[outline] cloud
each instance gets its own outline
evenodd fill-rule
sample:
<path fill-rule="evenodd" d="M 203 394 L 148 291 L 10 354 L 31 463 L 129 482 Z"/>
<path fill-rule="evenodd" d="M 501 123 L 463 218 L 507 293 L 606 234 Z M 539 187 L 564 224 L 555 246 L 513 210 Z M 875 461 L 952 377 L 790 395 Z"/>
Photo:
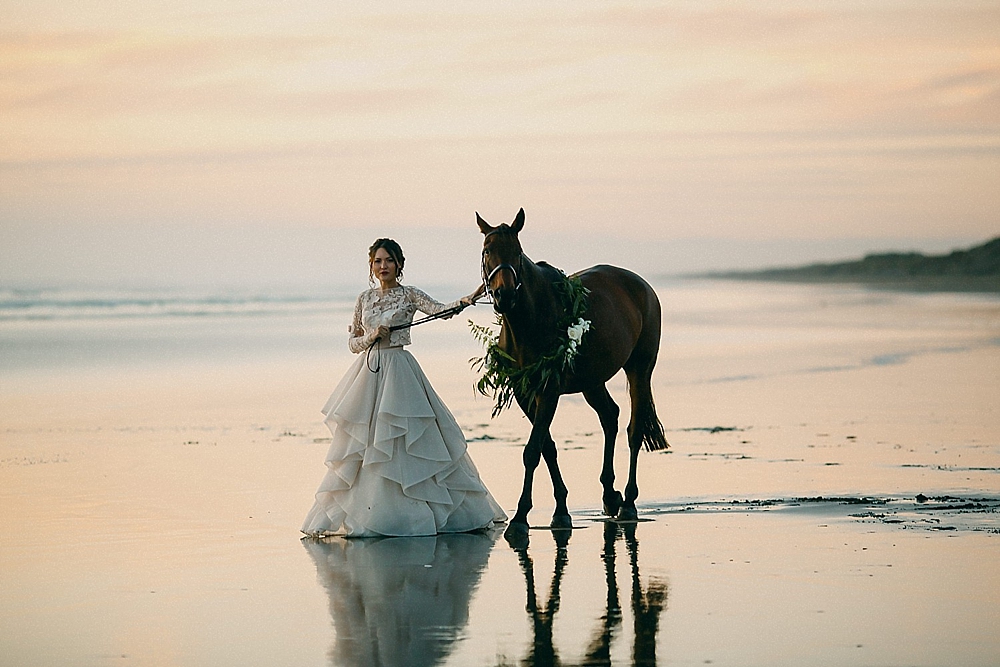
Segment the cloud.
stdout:
<path fill-rule="evenodd" d="M 191 113 L 245 111 L 263 107 L 272 113 L 279 107 L 293 114 L 305 106 L 323 106 L 327 111 L 341 106 L 349 110 L 381 102 L 396 96 L 404 100 L 414 96 L 412 90 L 360 85 L 347 79 L 339 86 L 311 90 L 305 85 L 289 88 L 284 82 L 287 75 L 318 60 L 331 70 L 343 64 L 324 55 L 337 49 L 338 40 L 307 37 L 283 38 L 251 36 L 221 38 L 126 35 L 71 35 L 7 38 L 0 47 L 5 55 L 3 101 L 8 110 L 43 113 L 124 114 L 158 111 Z"/>
<path fill-rule="evenodd" d="M 365 224 L 402 216 L 415 227 L 440 224 L 470 210 L 496 210 L 506 217 L 520 205 L 530 207 L 540 229 L 602 229 L 609 220 L 624 220 L 650 236 L 693 235 L 940 234 L 978 236 L 995 227 L 995 174 L 1000 162 L 1000 61 L 995 32 L 1000 10 L 990 4 L 883 2 L 672 3 L 564 2 L 520 6 L 434 2 L 359 4 L 312 2 L 278 5 L 250 0 L 244 3 L 103 3 L 93 16 L 74 4 L 66 14 L 23 6 L 0 40 L 0 171 L 0 215 L 10 220 L 153 224 L 181 220 L 218 224 L 250 219 L 277 225 Z"/>

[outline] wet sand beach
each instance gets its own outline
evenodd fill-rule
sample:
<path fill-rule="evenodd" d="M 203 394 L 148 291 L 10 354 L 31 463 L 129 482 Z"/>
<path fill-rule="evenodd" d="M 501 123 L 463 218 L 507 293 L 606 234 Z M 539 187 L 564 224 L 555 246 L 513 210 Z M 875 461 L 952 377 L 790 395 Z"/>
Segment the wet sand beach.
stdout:
<path fill-rule="evenodd" d="M 0 320 L 3 377 L 0 396 L 0 664 L 9 665 L 571 665 L 993 665 L 1000 654 L 1000 411 L 1000 300 L 996 296 L 875 292 L 853 286 L 662 281 L 665 328 L 653 388 L 671 450 L 640 455 L 640 522 L 616 525 L 600 516 L 600 427 L 581 397 L 563 399 L 553 427 L 576 528 L 571 533 L 546 530 L 553 503 L 545 469 L 538 469 L 528 548 L 514 550 L 497 534 L 370 540 L 303 540 L 297 531 L 321 476 L 329 437 L 318 411 L 351 360 L 344 339 L 350 304 L 277 314 Z M 490 421 L 490 400 L 474 395 L 468 358 L 480 353 L 462 318 L 414 330 L 412 351 L 464 429 L 482 477 L 504 509 L 513 510 L 520 491 L 526 420 L 510 411 Z M 618 485 L 627 475 L 624 436 L 619 434 Z M 612 380 L 611 393 L 626 410 L 624 379 Z M 481 306 L 471 316 L 485 324 L 493 315 Z"/>

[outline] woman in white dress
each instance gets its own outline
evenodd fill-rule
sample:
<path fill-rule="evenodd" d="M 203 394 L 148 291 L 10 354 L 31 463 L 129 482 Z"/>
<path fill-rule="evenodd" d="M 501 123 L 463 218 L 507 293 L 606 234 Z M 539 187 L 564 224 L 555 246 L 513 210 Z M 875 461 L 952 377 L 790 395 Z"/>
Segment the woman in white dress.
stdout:
<path fill-rule="evenodd" d="M 506 515 L 485 487 L 467 451 L 466 439 L 456 420 L 430 384 L 415 358 L 403 347 L 411 342 L 408 327 L 390 331 L 390 327 L 411 323 L 416 310 L 432 315 L 457 306 L 472 304 L 480 291 L 449 304 L 442 304 L 415 287 L 400 284 L 404 259 L 400 246 L 391 239 L 377 239 L 369 250 L 370 271 L 378 285 L 359 294 L 350 330 L 349 349 L 360 356 L 345 375 L 322 410 L 333 436 L 326 460 L 327 471 L 301 530 L 307 535 L 388 536 L 410 536 L 475 531 L 506 520 Z"/>

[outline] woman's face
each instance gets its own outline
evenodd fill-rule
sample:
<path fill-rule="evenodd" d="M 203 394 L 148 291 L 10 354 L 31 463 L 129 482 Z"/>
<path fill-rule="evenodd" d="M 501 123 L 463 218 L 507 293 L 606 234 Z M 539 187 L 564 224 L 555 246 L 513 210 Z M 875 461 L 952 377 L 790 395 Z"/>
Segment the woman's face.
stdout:
<path fill-rule="evenodd" d="M 378 248 L 376 251 L 371 263 L 372 273 L 379 282 L 383 288 L 397 285 L 398 267 L 396 262 L 388 251 L 384 248 Z"/>

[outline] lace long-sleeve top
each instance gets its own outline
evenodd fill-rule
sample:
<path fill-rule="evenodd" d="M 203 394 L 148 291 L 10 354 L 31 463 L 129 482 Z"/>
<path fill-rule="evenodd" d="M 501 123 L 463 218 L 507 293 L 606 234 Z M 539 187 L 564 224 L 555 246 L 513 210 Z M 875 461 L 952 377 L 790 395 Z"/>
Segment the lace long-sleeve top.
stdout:
<path fill-rule="evenodd" d="M 378 288 L 366 290 L 359 295 L 356 302 L 352 323 L 350 327 L 349 349 L 355 354 L 363 352 L 374 342 L 377 327 L 381 324 L 392 327 L 412 322 L 416 311 L 431 315 L 436 314 L 446 309 L 459 305 L 460 299 L 446 304 L 437 301 L 418 288 L 408 285 L 400 285 L 384 292 Z M 400 346 L 410 344 L 410 328 L 390 332 L 389 341 L 383 341 L 379 346 Z"/>

